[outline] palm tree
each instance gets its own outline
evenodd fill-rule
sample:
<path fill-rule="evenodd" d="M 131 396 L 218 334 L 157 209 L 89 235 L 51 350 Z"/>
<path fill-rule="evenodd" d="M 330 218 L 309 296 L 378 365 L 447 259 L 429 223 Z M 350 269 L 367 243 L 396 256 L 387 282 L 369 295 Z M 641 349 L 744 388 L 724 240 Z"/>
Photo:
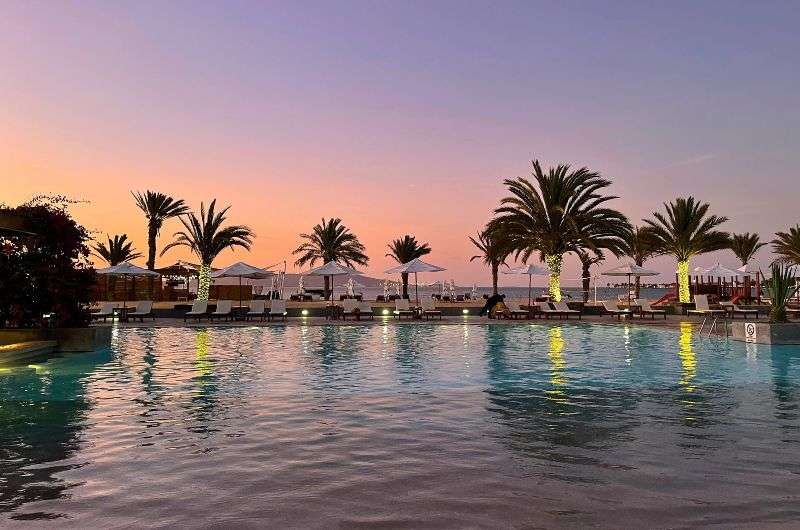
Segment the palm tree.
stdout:
<path fill-rule="evenodd" d="M 342 263 L 349 267 L 356 265 L 366 265 L 370 259 L 364 253 L 365 247 L 358 239 L 342 222 L 341 218 L 334 218 L 327 221 L 324 217 L 321 223 L 314 226 L 310 234 L 300 234 L 301 238 L 306 240 L 303 244 L 293 251 L 294 255 L 301 254 L 295 262 L 296 267 L 308 264 L 312 266 L 318 261 L 325 263 L 333 261 Z M 324 288 L 325 298 L 327 298 L 330 290 L 329 276 L 324 278 Z"/>
<path fill-rule="evenodd" d="M 687 303 L 691 298 L 689 287 L 689 262 L 692 256 L 727 248 L 729 243 L 729 234 L 715 229 L 728 220 L 725 216 L 707 215 L 710 205 L 696 201 L 693 197 L 678 197 L 674 202 L 664 205 L 667 214 L 653 212 L 654 220 L 644 220 L 651 229 L 660 252 L 674 254 L 678 263 L 678 293 L 680 302 Z"/>
<path fill-rule="evenodd" d="M 162 193 L 147 190 L 146 192 L 131 192 L 134 198 L 138 207 L 143 211 L 148 221 L 148 251 L 147 268 L 151 270 L 155 269 L 156 245 L 156 239 L 159 234 L 164 222 L 170 218 L 185 215 L 189 211 L 183 200 L 177 200 Z"/>
<path fill-rule="evenodd" d="M 112 267 L 120 263 L 141 257 L 141 253 L 136 251 L 132 242 L 127 240 L 127 234 L 113 235 L 113 241 L 110 236 L 107 243 L 100 242 L 93 246 L 94 254 L 103 259 Z"/>
<path fill-rule="evenodd" d="M 740 234 L 731 234 L 729 247 L 740 261 L 743 266 L 747 265 L 752 259 L 757 251 L 762 247 L 766 246 L 766 242 L 759 242 L 760 238 L 758 234 L 742 233 Z"/>
<path fill-rule="evenodd" d="M 573 249 L 581 263 L 581 273 L 583 296 L 584 302 L 588 302 L 591 279 L 590 267 L 600 263 L 605 259 L 604 251 L 609 251 L 617 257 L 623 254 L 624 239 L 631 230 L 629 222 L 623 214 L 609 209 L 602 209 L 585 216 L 578 228 L 583 238 Z"/>
<path fill-rule="evenodd" d="M 230 248 L 240 247 L 250 250 L 255 233 L 248 227 L 243 225 L 223 226 L 229 206 L 215 213 L 216 199 L 212 199 L 207 212 L 202 202 L 199 219 L 193 212 L 189 212 L 186 218 L 179 218 L 185 229 L 174 233 L 175 239 L 163 249 L 160 255 L 164 255 L 168 250 L 174 247 L 187 247 L 196 255 L 200 262 L 198 293 L 197 300 L 208 300 L 209 290 L 211 282 L 211 265 L 215 258 L 224 250 Z"/>
<path fill-rule="evenodd" d="M 643 266 L 646 261 L 659 254 L 658 243 L 650 227 L 642 227 L 634 226 L 626 231 L 621 249 L 622 255 L 632 259 L 637 266 Z M 636 298 L 640 298 L 640 290 L 641 278 L 637 276 L 635 279 L 635 294 Z"/>
<path fill-rule="evenodd" d="M 503 238 L 501 234 L 494 232 L 487 227 L 477 233 L 477 239 L 473 237 L 468 238 L 482 254 L 472 256 L 470 260 L 482 259 L 483 263 L 491 268 L 493 295 L 498 294 L 498 277 L 499 267 L 504 264 L 506 259 L 511 251 L 507 241 Z"/>
<path fill-rule="evenodd" d="M 790 227 L 788 232 L 776 232 L 776 239 L 772 240 L 773 249 L 774 253 L 778 255 L 778 260 L 789 265 L 800 265 L 800 224 L 794 227 Z"/>
<path fill-rule="evenodd" d="M 428 243 L 419 244 L 414 236 L 408 235 L 402 237 L 394 240 L 386 246 L 391 250 L 385 255 L 394 259 L 399 263 L 404 264 L 414 259 L 419 258 L 430 253 L 431 249 Z M 409 273 L 401 273 L 402 287 L 402 296 L 408 298 L 408 291 Z"/>
<path fill-rule="evenodd" d="M 544 172 L 537 160 L 533 160 L 532 182 L 525 178 L 509 179 L 503 181 L 512 195 L 502 199 L 500 207 L 495 210 L 496 217 L 489 223 L 492 230 L 497 230 L 507 239 L 516 257 L 526 261 L 536 251 L 550 270 L 549 288 L 551 297 L 556 301 L 561 301 L 560 276 L 564 254 L 575 251 L 582 246 L 592 247 L 580 226 L 587 226 L 590 215 L 608 219 L 623 215 L 602 205 L 616 197 L 600 193 L 612 183 L 584 167 L 573 171 L 569 165 L 561 165 Z"/>

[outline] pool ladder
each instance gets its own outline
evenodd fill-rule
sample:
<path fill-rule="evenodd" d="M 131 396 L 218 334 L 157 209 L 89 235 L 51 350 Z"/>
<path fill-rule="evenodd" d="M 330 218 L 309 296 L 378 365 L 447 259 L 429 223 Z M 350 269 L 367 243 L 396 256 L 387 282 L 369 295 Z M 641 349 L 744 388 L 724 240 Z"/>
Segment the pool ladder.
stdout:
<path fill-rule="evenodd" d="M 721 317 L 716 314 L 713 313 L 704 315 L 700 330 L 699 332 L 701 336 L 704 329 L 708 320 L 711 319 L 708 335 L 707 337 L 710 338 L 712 334 L 717 328 L 717 324 Z M 721 318 L 723 322 L 725 330 L 725 334 L 726 340 L 729 336 L 729 328 L 728 324 L 727 311 Z"/>

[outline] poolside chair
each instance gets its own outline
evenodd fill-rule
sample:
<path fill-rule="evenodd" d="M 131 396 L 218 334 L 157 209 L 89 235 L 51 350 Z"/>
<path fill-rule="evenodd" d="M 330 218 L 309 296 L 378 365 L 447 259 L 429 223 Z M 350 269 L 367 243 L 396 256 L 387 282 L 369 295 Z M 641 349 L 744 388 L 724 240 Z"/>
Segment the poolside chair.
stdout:
<path fill-rule="evenodd" d="M 372 319 L 374 319 L 374 314 L 372 308 L 368 302 L 359 302 L 358 306 L 359 312 L 359 317 L 364 316 L 368 316 Z"/>
<path fill-rule="evenodd" d="M 602 305 L 604 310 L 605 310 L 605 314 L 609 314 L 615 316 L 620 320 L 624 316 L 629 316 L 633 314 L 629 308 L 623 309 L 619 309 L 616 304 L 610 301 L 602 301 Z"/>
<path fill-rule="evenodd" d="M 415 313 L 411 310 L 409 300 L 404 298 L 400 298 L 395 300 L 395 309 L 393 312 L 394 316 L 399 319 L 403 316 L 407 316 L 408 318 L 412 318 Z"/>
<path fill-rule="evenodd" d="M 548 302 L 542 302 L 535 302 L 534 305 L 539 308 L 539 313 L 544 316 L 548 319 L 552 316 L 561 316 L 560 312 L 551 308 Z"/>
<path fill-rule="evenodd" d="M 202 317 L 207 316 L 208 302 L 206 301 L 195 300 L 189 312 L 185 313 L 184 318 L 184 322 L 189 318 L 196 317 L 199 322 Z"/>
<path fill-rule="evenodd" d="M 217 302 L 215 311 L 209 314 L 209 318 L 212 322 L 214 318 L 219 318 L 232 319 L 232 301 L 228 300 L 219 300 Z"/>
<path fill-rule="evenodd" d="M 737 314 L 741 315 L 745 318 L 749 315 L 754 315 L 755 319 L 759 319 L 759 313 L 758 309 L 749 309 L 741 308 L 732 302 L 720 302 L 720 306 L 724 309 L 731 318 L 735 318 Z"/>
<path fill-rule="evenodd" d="M 116 302 L 102 302 L 101 306 L 99 311 L 91 313 L 91 319 L 97 319 L 102 318 L 104 323 L 108 317 L 113 320 L 114 316 L 114 311 L 116 307 Z"/>
<path fill-rule="evenodd" d="M 787 308 L 786 310 L 787 316 L 793 317 L 795 318 L 800 317 L 800 309 L 798 308 Z"/>
<path fill-rule="evenodd" d="M 422 313 L 426 320 L 431 317 L 438 316 L 441 321 L 442 317 L 442 311 L 436 309 L 434 301 L 432 298 L 423 298 L 421 302 L 422 309 Z"/>
<path fill-rule="evenodd" d="M 509 311 L 509 316 L 513 319 L 520 317 L 530 318 L 531 312 L 527 310 L 523 310 L 521 307 L 521 302 L 517 300 L 510 300 L 505 303 Z"/>
<path fill-rule="evenodd" d="M 268 321 L 275 317 L 281 317 L 285 322 L 288 314 L 286 307 L 286 300 L 272 300 L 268 314 Z"/>
<path fill-rule="evenodd" d="M 128 317 L 134 319 L 139 318 L 142 323 L 145 317 L 151 317 L 155 322 L 155 316 L 153 312 L 153 301 L 140 301 L 136 304 L 135 311 L 128 314 Z"/>
<path fill-rule="evenodd" d="M 348 315 L 352 316 L 357 317 L 355 310 L 358 309 L 358 301 L 354 299 L 342 299 L 342 306 L 343 308 L 342 317 L 345 321 Z"/>
<path fill-rule="evenodd" d="M 712 316 L 721 315 L 725 317 L 726 313 L 725 309 L 712 309 L 709 304 L 707 295 L 695 295 L 695 309 L 691 309 L 686 312 L 690 315 L 695 314 L 705 316 Z"/>
<path fill-rule="evenodd" d="M 667 315 L 666 310 L 658 309 L 654 309 L 651 305 L 649 301 L 644 299 L 636 299 L 636 303 L 640 308 L 640 315 L 643 320 L 645 315 L 649 314 L 654 321 L 655 315 L 662 315 L 666 321 Z"/>
<path fill-rule="evenodd" d="M 569 315 L 577 315 L 579 320 L 583 319 L 582 318 L 582 311 L 570 309 L 567 303 L 563 301 L 559 302 L 553 302 L 553 305 L 556 311 L 559 311 L 565 318 L 569 319 Z"/>
<path fill-rule="evenodd" d="M 266 315 L 266 300 L 251 300 L 249 304 L 249 310 L 244 316 L 245 320 L 249 320 L 251 318 L 258 317 L 262 322 Z"/>

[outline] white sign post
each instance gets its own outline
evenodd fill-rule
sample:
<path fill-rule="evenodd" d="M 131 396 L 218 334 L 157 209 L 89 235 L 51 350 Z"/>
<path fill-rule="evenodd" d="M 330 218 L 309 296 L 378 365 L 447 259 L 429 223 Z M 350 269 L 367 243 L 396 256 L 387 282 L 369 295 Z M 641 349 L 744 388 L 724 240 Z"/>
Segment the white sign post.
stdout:
<path fill-rule="evenodd" d="M 745 342 L 750 343 L 757 343 L 757 327 L 755 323 L 749 322 L 744 322 L 745 336 Z"/>

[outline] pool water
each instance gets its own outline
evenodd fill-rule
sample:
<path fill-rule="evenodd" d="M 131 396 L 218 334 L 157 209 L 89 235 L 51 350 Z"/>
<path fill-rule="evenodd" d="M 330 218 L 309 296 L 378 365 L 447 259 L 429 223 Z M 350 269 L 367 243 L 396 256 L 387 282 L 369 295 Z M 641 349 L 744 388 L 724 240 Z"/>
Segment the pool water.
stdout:
<path fill-rule="evenodd" d="M 688 325 L 678 329 L 592 325 L 409 325 L 377 325 L 185 329 L 117 329 L 110 350 L 0 370 L 0 515 L 7 524 L 29 520 L 78 527 L 100 526 L 341 527 L 598 527 L 791 524 L 799 518 L 800 466 L 800 348 L 759 346 L 697 336 Z"/>

